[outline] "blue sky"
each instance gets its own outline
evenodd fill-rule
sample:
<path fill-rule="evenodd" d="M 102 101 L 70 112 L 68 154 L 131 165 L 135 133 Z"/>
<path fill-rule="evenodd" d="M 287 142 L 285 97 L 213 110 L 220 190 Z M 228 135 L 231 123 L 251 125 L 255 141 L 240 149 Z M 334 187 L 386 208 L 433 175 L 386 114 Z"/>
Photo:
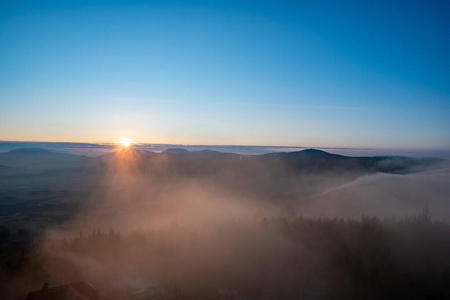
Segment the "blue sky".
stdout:
<path fill-rule="evenodd" d="M 0 140 L 80 142 L 113 142 L 127 137 L 134 141 L 150 143 L 263 145 L 321 147 L 361 147 L 450 149 L 450 1 L 376 1 L 364 4 L 360 1 L 57 1 L 2 1 L 0 5 Z"/>

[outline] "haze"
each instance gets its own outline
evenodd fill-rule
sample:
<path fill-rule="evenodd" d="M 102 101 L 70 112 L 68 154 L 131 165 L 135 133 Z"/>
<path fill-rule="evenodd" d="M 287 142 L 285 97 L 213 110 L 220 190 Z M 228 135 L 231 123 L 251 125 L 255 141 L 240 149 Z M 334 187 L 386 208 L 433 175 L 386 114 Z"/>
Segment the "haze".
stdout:
<path fill-rule="evenodd" d="M 240 300 L 327 299 L 450 299 L 450 57 L 450 5 L 448 1 L 377 1 L 371 4 L 354 1 L 1 1 L 0 6 L 0 299 L 108 300 L 181 299 Z"/>

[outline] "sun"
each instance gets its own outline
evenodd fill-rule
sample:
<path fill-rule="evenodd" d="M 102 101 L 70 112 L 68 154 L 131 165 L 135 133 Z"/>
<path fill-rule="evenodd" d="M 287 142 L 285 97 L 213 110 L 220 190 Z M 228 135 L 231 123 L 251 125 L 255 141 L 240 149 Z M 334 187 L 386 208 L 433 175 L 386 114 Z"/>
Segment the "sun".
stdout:
<path fill-rule="evenodd" d="M 131 140 L 127 139 L 124 139 L 120 142 L 123 146 L 128 147 L 132 144 Z"/>

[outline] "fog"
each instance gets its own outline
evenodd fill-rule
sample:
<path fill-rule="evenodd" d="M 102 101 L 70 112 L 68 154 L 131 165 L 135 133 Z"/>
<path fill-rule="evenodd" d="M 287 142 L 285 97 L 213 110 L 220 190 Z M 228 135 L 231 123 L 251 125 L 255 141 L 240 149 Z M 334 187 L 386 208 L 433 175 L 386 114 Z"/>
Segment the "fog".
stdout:
<path fill-rule="evenodd" d="M 291 160 L 284 160 L 211 153 L 192 153 L 187 156 L 179 151 L 156 154 L 124 149 L 85 163 L 72 189 L 89 191 L 70 216 L 58 224 L 42 224 L 45 229 L 22 250 L 12 253 L 2 269 L 2 298 L 11 299 L 40 288 L 45 281 L 52 286 L 83 280 L 92 283 L 101 293 L 103 299 L 335 299 L 339 298 L 392 299 L 415 297 L 446 297 L 450 281 L 450 228 L 446 222 L 450 214 L 450 168 L 448 162 L 404 165 L 406 160 L 392 158 L 382 159 L 364 169 L 346 160 L 344 167 L 328 160 L 322 165 L 317 164 L 318 158 L 308 158 L 308 168 L 294 171 Z M 394 173 L 381 172 L 377 168 L 402 171 Z"/>
<path fill-rule="evenodd" d="M 318 194 L 315 199 L 312 211 L 316 214 L 331 216 L 352 217 L 366 215 L 391 218 L 395 217 L 399 218 L 415 215 L 427 205 L 433 219 L 442 220 L 448 220 L 450 216 L 450 167 L 448 163 L 444 163 L 429 170 L 424 170 L 417 173 L 400 175 L 380 173 L 360 176 L 354 180 L 335 187 L 328 188 Z"/>

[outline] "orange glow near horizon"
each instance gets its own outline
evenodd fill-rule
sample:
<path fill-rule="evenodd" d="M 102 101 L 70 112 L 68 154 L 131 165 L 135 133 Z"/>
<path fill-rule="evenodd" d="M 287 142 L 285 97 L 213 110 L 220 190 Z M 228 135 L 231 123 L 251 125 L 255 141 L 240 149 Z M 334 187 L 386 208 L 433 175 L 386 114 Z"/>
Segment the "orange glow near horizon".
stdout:
<path fill-rule="evenodd" d="M 124 139 L 119 143 L 121 144 L 125 147 L 129 147 L 132 143 L 132 141 L 128 139 Z"/>

